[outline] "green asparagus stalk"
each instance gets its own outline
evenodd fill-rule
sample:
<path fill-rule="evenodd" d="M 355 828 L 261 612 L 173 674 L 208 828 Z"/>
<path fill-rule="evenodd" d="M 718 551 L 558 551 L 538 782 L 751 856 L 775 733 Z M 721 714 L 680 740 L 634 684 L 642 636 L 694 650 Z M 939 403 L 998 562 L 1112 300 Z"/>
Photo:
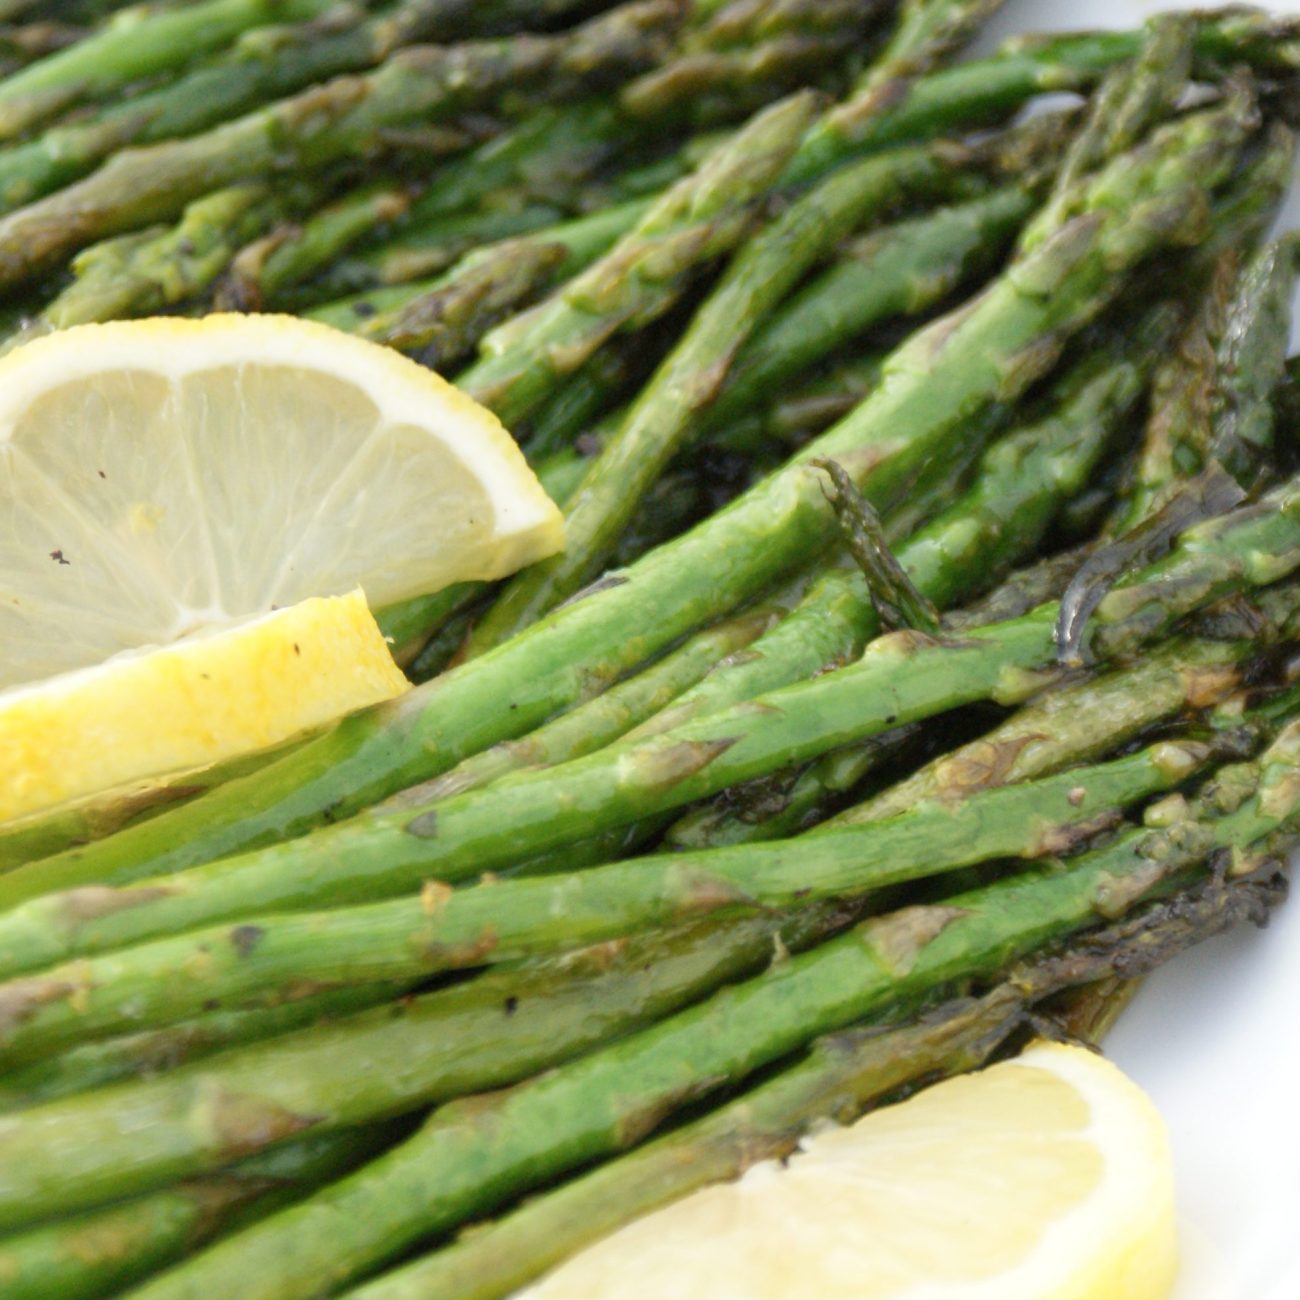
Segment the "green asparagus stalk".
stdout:
<path fill-rule="evenodd" d="M 264 309 L 280 290 L 309 276 L 318 266 L 328 262 L 377 225 L 387 224 L 400 218 L 408 209 L 412 197 L 406 188 L 383 182 L 371 182 L 333 201 L 308 219 L 295 225 L 283 225 L 240 250 L 214 297 L 219 308 L 246 311 Z"/>
<path fill-rule="evenodd" d="M 903 0 L 897 26 L 881 55 L 860 77 L 854 89 L 856 93 L 882 93 L 882 87 L 891 86 L 886 95 L 897 94 L 897 87 L 889 84 L 912 78 L 931 69 L 971 40 L 984 22 L 1001 8 L 1005 0 Z"/>
<path fill-rule="evenodd" d="M 895 314 L 914 314 L 940 302 L 960 286 L 992 268 L 1036 202 L 1031 188 L 1012 185 L 982 197 L 890 226 L 847 244 L 839 258 L 760 326 L 737 357 L 715 401 L 702 415 L 705 429 L 716 429 L 738 416 L 836 348 L 860 336 L 870 326 Z"/>
<path fill-rule="evenodd" d="M 559 610 L 518 638 L 382 709 L 361 713 L 248 781 L 238 781 L 99 843 L 44 862 L 41 882 L 13 871 L 0 878 L 0 907 L 69 884 L 156 874 L 304 832 L 323 821 L 323 808 L 342 818 L 398 790 L 445 771 L 470 754 L 526 732 L 605 681 L 611 681 L 695 627 L 721 616 L 812 559 L 833 540 L 835 525 L 820 472 L 800 462 L 779 471 L 683 538 L 657 549 L 600 591 Z M 1254 117 L 1233 103 L 1185 118 L 1111 165 L 1096 181 L 1099 195 L 1133 196 L 1138 202 L 1122 212 L 1108 201 L 1012 268 L 963 311 L 919 333 L 889 359 L 882 384 L 854 413 L 812 445 L 810 455 L 832 457 L 848 469 L 877 509 L 890 508 L 924 467 L 951 458 L 970 419 L 996 402 L 1011 401 L 1052 365 L 1064 340 L 1094 317 L 1122 289 L 1124 270 L 1172 241 L 1190 238 L 1205 190 L 1229 170 Z"/>
<path fill-rule="evenodd" d="M 603 565 L 616 538 L 640 508 L 646 491 L 692 432 L 699 412 L 706 408 L 723 383 L 730 361 L 760 322 L 811 267 L 852 230 L 881 211 L 897 195 L 898 169 L 893 158 L 876 158 L 846 167 L 814 188 L 744 246 L 689 325 L 686 334 L 630 408 L 619 428 L 593 463 L 566 515 L 566 546 L 563 554 L 534 566 L 510 582 L 488 616 L 475 629 L 470 654 L 479 653 L 509 637 L 573 593 Z"/>
<path fill-rule="evenodd" d="M 358 986 L 319 993 L 275 1007 L 240 1011 L 209 1011 L 192 1020 L 165 1027 L 77 1045 L 66 1052 L 5 1073 L 0 1089 L 0 1112 L 15 1111 L 131 1079 L 151 1077 L 230 1049 L 272 1038 L 318 1024 L 324 1024 L 384 1002 L 391 1002 L 411 991 L 408 984 Z"/>
<path fill-rule="evenodd" d="M 646 213 L 645 203 L 634 202 L 471 252 L 444 275 L 427 284 L 411 286 L 402 304 L 368 317 L 355 326 L 353 331 L 374 341 L 421 354 L 424 363 L 443 370 L 469 355 L 492 325 L 520 309 L 554 283 L 571 278 L 603 254 Z"/>
<path fill-rule="evenodd" d="M 662 1017 L 735 980 L 763 971 L 782 946 L 798 951 L 843 928 L 854 917 L 850 908 L 817 907 L 787 923 L 773 917 L 710 921 L 481 976 L 473 981 L 316 1027 L 227 1051 L 161 1075 L 59 1100 L 0 1118 L 0 1148 L 6 1153 L 0 1180 L 0 1222 L 8 1227 L 139 1193 L 293 1140 L 307 1130 L 323 1133 L 414 1110 L 466 1093 L 508 1085 Z M 119 1123 L 125 1113 L 141 1117 L 138 1129 Z M 61 1134 L 57 1158 L 49 1143 L 51 1133 Z M 357 1069 L 358 1062 L 375 1062 L 379 1068 Z"/>
<path fill-rule="evenodd" d="M 436 276 L 485 245 L 558 227 L 568 221 L 568 213 L 549 204 L 531 204 L 522 208 L 512 206 L 445 217 L 370 255 L 342 259 L 331 268 L 329 275 L 313 280 L 311 296 L 291 300 L 298 312 L 351 332 L 376 315 L 402 308 L 422 291 L 437 287 Z"/>
<path fill-rule="evenodd" d="M 1094 95 L 1084 125 L 1062 161 L 1051 198 L 1038 215 L 1026 236 L 1032 240 L 1037 232 L 1050 232 L 1071 216 L 1074 195 L 1081 191 L 1088 175 L 1116 155 L 1134 146 L 1149 129 L 1172 114 L 1188 85 L 1196 20 L 1189 14 L 1164 15 L 1152 23 L 1146 45 L 1130 64 L 1121 64 L 1106 76 Z"/>
<path fill-rule="evenodd" d="M 720 27 L 710 22 L 686 37 L 681 54 L 662 67 L 634 80 L 618 94 L 618 106 L 634 120 L 661 121 L 684 116 L 697 127 L 736 118 L 738 112 L 753 111 L 777 95 L 790 92 L 824 76 L 859 46 L 886 7 L 880 0 L 825 0 L 821 3 L 751 5 L 750 37 L 739 37 L 742 24 L 723 23 L 732 34 L 722 39 Z M 728 19 L 726 9 L 717 17 Z"/>
<path fill-rule="evenodd" d="M 1146 345 L 1137 347 L 1117 339 L 1076 365 L 1059 387 L 1059 402 L 1044 418 L 1012 433 L 986 453 L 970 490 L 899 548 L 897 559 L 924 596 L 942 607 L 955 603 L 990 581 L 1037 546 L 1061 504 L 1085 482 L 1112 434 L 1142 393 L 1145 361 L 1168 333 L 1159 308 L 1148 323 Z M 829 755 L 788 783 L 777 801 L 764 797 L 760 818 L 729 796 L 688 813 L 667 831 L 668 842 L 684 848 L 703 848 L 794 834 L 881 762 L 892 747 L 883 736 L 846 751 Z M 744 665 L 727 676 L 719 673 L 632 734 L 645 735 L 746 697 L 760 661 L 764 677 L 789 665 L 799 677 L 814 669 L 804 659 L 802 623 L 822 617 L 812 601 L 754 647 L 767 658 Z M 838 569 L 821 581 L 844 588 L 854 609 L 869 606 L 869 594 L 860 576 Z M 874 619 L 860 628 L 864 639 L 879 629 Z"/>
<path fill-rule="evenodd" d="M 526 90 L 546 98 L 569 96 L 656 61 L 664 55 L 676 8 L 665 0 L 646 0 L 619 8 L 561 36 L 523 36 L 449 46 L 410 46 L 393 54 L 377 72 L 357 77 L 342 77 L 185 139 L 122 151 L 92 176 L 0 219 L 0 283 L 11 286 L 35 275 L 62 256 L 100 238 L 177 214 L 186 202 L 213 189 L 282 172 L 315 168 L 368 151 L 390 127 L 438 120 L 452 112 L 483 106 L 508 90 Z"/>
<path fill-rule="evenodd" d="M 1242 483 L 1253 486 L 1268 473 L 1261 463 L 1272 443 L 1274 419 L 1272 397 L 1284 377 L 1300 243 L 1292 235 L 1265 246 L 1244 269 L 1238 289 L 1227 309 L 1225 327 L 1218 352 L 1217 381 L 1212 406 L 1213 432 L 1208 454 Z"/>
<path fill-rule="evenodd" d="M 978 790 L 1038 778 L 1076 763 L 1090 761 L 1129 742 L 1157 724 L 1173 719 L 1190 709 L 1202 709 L 1226 699 L 1242 687 L 1255 646 L 1250 639 L 1222 641 L 1194 638 L 1177 638 L 1134 664 L 1047 691 L 987 734 L 927 764 L 916 773 L 828 822 L 826 829 L 896 816 L 917 801 L 963 798 Z"/>
<path fill-rule="evenodd" d="M 276 195 L 263 185 L 241 185 L 214 192 L 189 204 L 176 225 L 116 237 L 83 250 L 71 263 L 75 280 L 3 346 L 12 347 L 37 334 L 81 324 L 151 314 L 203 294 L 225 270 L 241 245 L 264 231 L 284 214 L 286 206 L 294 204 L 294 190 Z"/>
<path fill-rule="evenodd" d="M 370 1271 L 416 1242 L 488 1213 L 538 1184 L 638 1143 L 687 1101 L 696 1101 L 829 1033 L 890 1010 L 962 979 L 991 975 L 1009 963 L 1181 884 L 1203 878 L 1206 855 L 1235 851 L 1238 871 L 1277 849 L 1294 824 L 1300 792 L 1295 776 L 1297 735 L 1288 729 L 1263 760 L 1217 783 L 1217 797 L 1172 826 L 1130 833 L 1056 871 L 1018 876 L 983 889 L 869 920 L 856 930 L 656 1025 L 504 1094 L 456 1102 L 437 1111 L 414 1137 L 350 1178 L 193 1258 L 139 1293 L 142 1300 L 176 1300 L 204 1295 L 218 1278 L 250 1300 L 282 1300 L 309 1295 L 323 1274 L 340 1284 Z"/>
<path fill-rule="evenodd" d="M 517 740 L 505 742 L 464 760 L 457 767 L 425 784 L 401 793 L 380 807 L 384 812 L 420 806 L 483 786 L 514 771 L 547 767 L 593 752 L 619 738 L 644 719 L 659 713 L 677 696 L 749 646 L 776 622 L 782 611 L 761 607 L 698 633 L 678 649 L 581 706 Z"/>
<path fill-rule="evenodd" d="M 276 20 L 301 21 L 317 18 L 328 9 L 330 0 L 205 0 L 180 12 L 152 15 L 137 13 L 127 22 L 111 24 L 102 31 L 68 49 L 55 53 L 8 77 L 0 85 L 0 138 L 11 138 L 81 100 L 102 98 L 148 75 L 170 71 L 223 46 L 247 30 Z"/>
<path fill-rule="evenodd" d="M 334 911 L 245 918 L 234 930 L 226 925 L 47 970 L 37 976 L 0 986 L 0 1059 L 22 1062 L 87 1039 L 191 1017 L 209 1003 L 275 1005 L 306 985 L 412 979 L 426 973 L 559 951 L 709 914 L 788 908 L 805 900 L 860 897 L 899 883 L 934 876 L 992 859 L 1058 854 L 1117 822 L 1123 808 L 1183 783 L 1215 755 L 1205 745 L 1163 743 L 1111 763 L 975 794 L 963 802 L 922 805 L 891 821 L 811 837 L 637 859 L 564 875 L 499 882 L 454 892 L 433 882 L 420 897 Z"/>
<path fill-rule="evenodd" d="M 954 999 L 912 1021 L 894 1027 L 868 1026 L 817 1039 L 803 1059 L 715 1112 L 567 1184 L 536 1197 L 450 1245 L 346 1293 L 355 1300 L 499 1300 L 587 1244 L 701 1186 L 733 1179 L 760 1161 L 788 1156 L 812 1125 L 830 1118 L 845 1124 L 904 1088 L 978 1068 L 1017 1030 L 1032 1007 L 1063 989 L 1074 989 L 1115 969 L 1148 971 L 1196 943 L 1243 922 L 1264 923 L 1283 892 L 1274 883 L 1251 880 L 1185 891 L 1132 924 L 1100 931 L 1059 956 L 1024 965 L 984 996 Z"/>
<path fill-rule="evenodd" d="M 763 112 L 733 139 L 724 143 L 698 171 L 671 188 L 608 254 L 535 311 L 486 337 L 481 361 L 460 377 L 461 386 L 493 408 L 508 426 L 525 417 L 546 396 L 560 376 L 577 368 L 625 323 L 650 321 L 674 302 L 694 272 L 739 244 L 755 226 L 755 204 L 776 180 L 812 116 L 814 97 L 801 93 Z"/>
<path fill-rule="evenodd" d="M 970 631 L 959 642 L 933 641 L 905 631 L 879 638 L 850 666 L 642 740 L 634 739 L 547 770 L 520 773 L 418 811 L 371 816 L 227 861 L 118 889 L 98 885 L 33 900 L 0 916 L 0 971 L 8 976 L 77 955 L 95 953 L 224 920 L 344 904 L 467 877 L 649 817 L 917 719 L 981 699 L 1015 700 L 1042 686 L 1042 670 L 1055 662 L 1055 602 L 1007 623 Z M 1277 579 L 1300 563 L 1300 525 L 1293 521 L 1295 487 L 1191 532 L 1177 551 L 1107 596 L 1087 630 L 1094 653 L 1104 659 L 1160 636 L 1182 615 L 1258 581 Z M 109 996 L 99 984 L 125 955 L 106 957 L 95 981 L 74 961 L 60 972 L 0 985 L 0 1037 L 11 1044 L 42 1023 L 89 1023 L 86 1010 Z M 207 971 L 207 957 L 182 982 L 157 989 L 160 1000 L 190 998 Z M 224 940 L 211 962 L 226 968 L 247 945 Z M 1290 621 L 1290 588 L 1275 597 L 1278 623 Z M 425 895 L 436 922 L 446 884 Z M 256 925 L 258 961 L 274 961 Z M 45 864 L 45 890 L 64 882 L 50 873 Z M 367 943 L 370 958 L 380 963 L 387 954 Z M 475 961 L 491 956 L 481 943 L 473 945 Z"/>
<path fill-rule="evenodd" d="M 95 1300 L 163 1269 L 215 1237 L 285 1206 L 380 1154 L 401 1132 L 391 1124 L 308 1137 L 204 1178 L 188 1181 L 118 1205 L 71 1216 L 0 1240 L 0 1270 L 7 1300 Z"/>

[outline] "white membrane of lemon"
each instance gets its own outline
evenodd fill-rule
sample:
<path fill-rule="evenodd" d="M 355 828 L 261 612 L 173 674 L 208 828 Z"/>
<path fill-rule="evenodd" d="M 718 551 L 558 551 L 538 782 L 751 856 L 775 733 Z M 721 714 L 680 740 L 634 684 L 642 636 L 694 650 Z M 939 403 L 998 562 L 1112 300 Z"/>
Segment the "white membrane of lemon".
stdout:
<path fill-rule="evenodd" d="M 1173 1267 L 1173 1192 L 1164 1127 L 1146 1097 L 1113 1067 L 1076 1050 L 1043 1045 L 983 1076 L 960 1077 L 868 1116 L 853 1127 L 823 1129 L 784 1165 L 765 1161 L 734 1183 L 704 1188 L 629 1225 L 566 1262 L 518 1300 L 644 1300 L 671 1295 L 676 1300 L 841 1300 L 1143 1300 L 1167 1294 Z"/>
<path fill-rule="evenodd" d="M 0 364 L 0 590 L 0 688 L 102 661 L 121 650 L 169 643 L 200 628 L 231 623 L 315 596 L 343 594 L 361 584 L 373 609 L 464 579 L 500 577 L 537 555 L 539 534 L 558 531 L 558 513 L 532 477 L 512 439 L 490 413 L 406 358 L 326 328 L 280 317 L 214 317 L 199 321 L 145 321 L 67 331 L 19 349 Z"/>

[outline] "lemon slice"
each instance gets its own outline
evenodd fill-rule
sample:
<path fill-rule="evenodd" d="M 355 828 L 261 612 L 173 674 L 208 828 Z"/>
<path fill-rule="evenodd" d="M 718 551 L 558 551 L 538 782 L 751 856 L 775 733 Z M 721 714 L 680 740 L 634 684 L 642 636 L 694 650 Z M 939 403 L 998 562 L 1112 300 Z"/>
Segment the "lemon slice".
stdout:
<path fill-rule="evenodd" d="M 1176 1267 L 1173 1182 L 1166 1132 L 1150 1101 L 1117 1068 L 1083 1049 L 1043 1044 L 979 1074 L 952 1079 L 846 1128 L 821 1132 L 787 1163 L 758 1165 L 735 1184 L 706 1188 L 626 1227 L 568 1261 L 526 1294 L 527 1300 L 705 1300 L 1080 1300 L 1165 1300 L 1172 1288 Z"/>
<path fill-rule="evenodd" d="M 359 590 L 347 596 L 311 600 L 242 624 L 191 637 L 167 647 L 151 647 L 119 655 L 104 663 L 0 693 L 0 823 L 157 775 L 197 768 L 268 747 L 355 709 L 391 698 L 408 688 Z"/>
<path fill-rule="evenodd" d="M 496 578 L 556 551 L 562 543 L 562 519 L 496 417 L 431 372 L 385 348 L 294 317 L 229 315 L 194 320 L 167 318 L 75 327 L 14 350 L 0 365 L 0 689 L 90 665 L 139 646 L 169 644 L 197 631 L 225 626 L 318 596 L 341 595 L 361 586 L 374 609 L 463 580 Z"/>

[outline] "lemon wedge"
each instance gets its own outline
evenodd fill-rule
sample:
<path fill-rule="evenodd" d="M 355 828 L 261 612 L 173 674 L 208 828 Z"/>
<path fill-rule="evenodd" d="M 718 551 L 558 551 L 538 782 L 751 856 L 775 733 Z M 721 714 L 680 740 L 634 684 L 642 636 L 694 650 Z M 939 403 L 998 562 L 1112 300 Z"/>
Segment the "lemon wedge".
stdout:
<path fill-rule="evenodd" d="M 104 663 L 0 692 L 0 823 L 155 776 L 199 768 L 273 745 L 353 710 L 392 698 L 408 688 L 361 593 L 311 600 L 254 620 L 184 639 L 169 646 L 125 652 Z"/>
<path fill-rule="evenodd" d="M 736 1183 L 706 1188 L 632 1224 L 572 1258 L 524 1295 L 530 1300 L 663 1300 L 1031 1300 L 1166 1300 L 1177 1272 L 1172 1161 L 1163 1124 L 1147 1097 L 1113 1065 L 1082 1049 L 1041 1043 L 1014 1060 L 937 1085 L 900 1104 L 877 1111 L 850 1127 L 823 1131 L 785 1164 L 758 1165 Z"/>
<path fill-rule="evenodd" d="M 360 586 L 373 610 L 462 580 L 499 578 L 561 547 L 562 516 L 538 484 L 513 440 L 492 414 L 433 373 L 387 349 L 291 316 L 221 314 L 198 320 L 167 318 L 76 327 L 33 342 L 0 360 L 0 658 L 0 689 L 99 663 L 123 651 L 167 644 L 320 596 L 342 595 Z"/>

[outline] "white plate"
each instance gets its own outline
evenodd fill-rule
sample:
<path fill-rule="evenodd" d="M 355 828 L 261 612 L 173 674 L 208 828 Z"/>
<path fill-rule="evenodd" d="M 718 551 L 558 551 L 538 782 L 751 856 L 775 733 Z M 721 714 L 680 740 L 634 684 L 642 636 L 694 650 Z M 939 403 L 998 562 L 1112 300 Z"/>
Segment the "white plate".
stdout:
<path fill-rule="evenodd" d="M 1152 1094 L 1169 1124 L 1178 1171 L 1184 1266 L 1175 1300 L 1300 1300 L 1300 1014 L 1300 888 L 1264 933 L 1239 931 L 1201 946 L 1151 977 L 1108 1041 L 1107 1052 Z M 1131 26 L 1152 13 L 1183 6 L 1140 0 L 1009 0 L 978 48 L 983 51 L 1014 31 Z M 1300 226 L 1300 191 L 1294 186 L 1281 221 L 1288 227 Z M 1275 11 L 1300 13 L 1300 0 L 1272 4 Z"/>

